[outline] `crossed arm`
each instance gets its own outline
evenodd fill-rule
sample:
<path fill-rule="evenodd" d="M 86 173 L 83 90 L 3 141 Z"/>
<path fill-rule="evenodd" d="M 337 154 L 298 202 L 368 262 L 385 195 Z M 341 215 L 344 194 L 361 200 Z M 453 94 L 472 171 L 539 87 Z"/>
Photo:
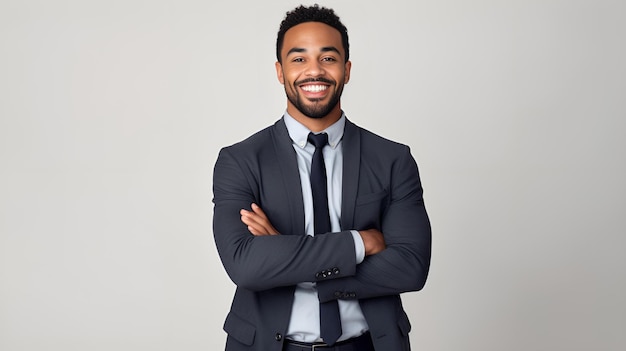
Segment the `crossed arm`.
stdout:
<path fill-rule="evenodd" d="M 256 236 L 275 235 L 281 235 L 273 226 L 262 209 L 257 205 L 253 203 L 251 206 L 252 212 L 244 209 L 240 210 L 241 220 L 247 227 L 251 234 Z M 383 233 L 376 229 L 361 230 L 359 232 L 365 248 L 365 256 L 373 255 L 380 252 L 386 248 Z"/>
<path fill-rule="evenodd" d="M 424 206 L 417 167 L 408 150 L 391 165 L 392 178 L 386 193 L 389 199 L 379 221 L 368 224 L 370 218 L 375 218 L 380 211 L 372 201 L 383 200 L 369 196 L 361 202 L 355 224 L 363 241 L 366 253 L 365 260 L 357 265 L 355 261 L 353 236 L 347 231 L 318 235 L 311 237 L 297 233 L 281 233 L 282 230 L 289 230 L 291 223 L 288 219 L 277 217 L 270 222 L 273 212 L 280 208 L 286 194 L 278 193 L 278 203 L 266 200 L 262 209 L 254 204 L 249 210 L 240 210 L 264 199 L 256 188 L 259 176 L 250 171 L 248 160 L 234 157 L 227 149 L 220 153 L 214 174 L 214 234 L 218 251 L 227 272 L 236 285 L 250 290 L 258 291 L 310 281 L 316 281 L 321 302 L 336 299 L 336 291 L 355 292 L 358 299 L 397 294 L 421 289 L 426 281 L 430 260 L 430 226 Z M 315 274 L 333 267 L 341 267 L 341 275 L 318 281 Z"/>

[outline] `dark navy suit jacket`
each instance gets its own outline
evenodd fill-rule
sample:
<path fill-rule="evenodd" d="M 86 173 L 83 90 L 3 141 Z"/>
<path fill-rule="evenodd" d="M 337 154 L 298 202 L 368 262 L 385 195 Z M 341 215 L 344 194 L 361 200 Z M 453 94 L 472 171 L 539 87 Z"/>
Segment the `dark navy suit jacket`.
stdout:
<path fill-rule="evenodd" d="M 343 187 L 341 217 L 342 232 L 310 236 L 305 235 L 303 201 L 296 156 L 283 119 L 237 144 L 221 149 L 214 170 L 214 206 L 213 229 L 218 252 L 226 271 L 237 287 L 230 311 L 223 326 L 228 335 L 225 350 L 281 351 L 290 316 L 295 286 L 298 282 L 316 281 L 321 302 L 336 299 L 358 299 L 369 327 L 376 350 L 385 351 L 410 350 L 408 334 L 411 327 L 401 302 L 400 293 L 419 290 L 424 286 L 429 269 L 431 249 L 431 228 L 424 205 L 418 169 L 408 147 L 380 137 L 347 121 L 343 138 Z M 356 264 L 354 242 L 349 230 L 364 230 L 377 228 L 383 233 L 387 248 L 378 254 L 366 257 L 362 264 Z M 240 209 L 249 208 L 252 202 L 259 204 L 281 235 L 254 237 L 240 220 Z M 332 269 L 336 274 L 318 274 Z"/>

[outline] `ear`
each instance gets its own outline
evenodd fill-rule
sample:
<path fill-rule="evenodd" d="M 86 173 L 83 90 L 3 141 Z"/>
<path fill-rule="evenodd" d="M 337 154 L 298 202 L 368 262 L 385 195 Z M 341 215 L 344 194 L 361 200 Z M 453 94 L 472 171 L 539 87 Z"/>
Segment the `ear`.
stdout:
<path fill-rule="evenodd" d="M 347 61 L 345 64 L 344 77 L 345 83 L 343 84 L 347 84 L 349 82 L 350 78 L 351 65 L 351 61 Z"/>
<path fill-rule="evenodd" d="M 281 63 L 277 61 L 275 64 L 276 71 L 277 77 L 280 83 L 284 85 L 284 79 L 282 67 Z"/>

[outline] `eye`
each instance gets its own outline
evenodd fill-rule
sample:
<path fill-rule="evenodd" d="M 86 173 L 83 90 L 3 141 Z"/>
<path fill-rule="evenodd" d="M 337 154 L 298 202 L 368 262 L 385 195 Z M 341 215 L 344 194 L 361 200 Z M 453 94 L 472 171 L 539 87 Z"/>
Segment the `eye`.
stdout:
<path fill-rule="evenodd" d="M 292 62 L 304 62 L 304 59 L 300 57 L 295 57 L 297 58 L 292 59 Z"/>
<path fill-rule="evenodd" d="M 321 61 L 326 62 L 336 62 L 337 60 L 333 57 L 325 57 L 321 59 L 323 60 Z"/>

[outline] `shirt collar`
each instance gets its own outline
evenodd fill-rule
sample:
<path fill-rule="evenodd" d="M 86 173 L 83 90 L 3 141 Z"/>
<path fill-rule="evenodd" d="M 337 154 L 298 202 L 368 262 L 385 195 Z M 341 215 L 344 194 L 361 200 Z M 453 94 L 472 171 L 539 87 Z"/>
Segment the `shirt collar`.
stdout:
<path fill-rule="evenodd" d="M 291 116 L 285 110 L 284 116 L 284 120 L 290 137 L 295 145 L 301 148 L 306 148 L 308 136 L 311 131 Z M 338 146 L 343 136 L 346 118 L 344 113 L 342 112 L 340 119 L 329 127 L 322 131 L 328 134 L 328 142 L 330 147 L 334 149 Z"/>

